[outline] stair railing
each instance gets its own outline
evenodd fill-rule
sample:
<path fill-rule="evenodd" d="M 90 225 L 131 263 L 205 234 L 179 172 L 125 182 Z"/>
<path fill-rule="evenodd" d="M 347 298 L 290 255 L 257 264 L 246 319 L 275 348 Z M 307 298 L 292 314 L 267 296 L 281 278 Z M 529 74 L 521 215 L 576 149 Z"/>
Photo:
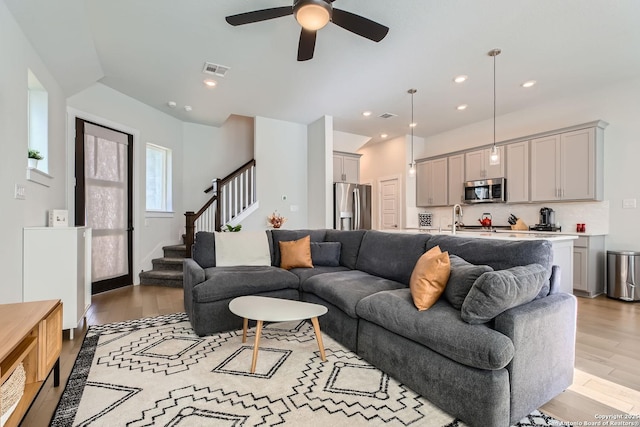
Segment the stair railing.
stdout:
<path fill-rule="evenodd" d="M 256 189 L 255 160 L 251 160 L 240 167 L 224 178 L 215 180 L 210 188 L 205 190 L 205 194 L 213 191 L 213 195 L 198 212 L 189 211 L 185 213 L 186 220 L 185 235 L 185 241 L 187 257 L 192 257 L 191 249 L 194 242 L 196 231 L 220 231 L 223 225 L 230 223 L 243 211 L 256 202 Z"/>

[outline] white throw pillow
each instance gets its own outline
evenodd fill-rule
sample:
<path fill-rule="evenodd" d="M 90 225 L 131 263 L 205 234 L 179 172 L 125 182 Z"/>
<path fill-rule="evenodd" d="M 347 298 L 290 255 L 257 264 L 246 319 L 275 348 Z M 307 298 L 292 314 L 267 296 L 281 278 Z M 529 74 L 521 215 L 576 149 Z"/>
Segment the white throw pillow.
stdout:
<path fill-rule="evenodd" d="M 268 239 L 265 231 L 243 231 L 239 232 L 215 232 L 215 242 L 216 266 L 220 267 L 229 266 L 271 266 L 271 260 Z"/>

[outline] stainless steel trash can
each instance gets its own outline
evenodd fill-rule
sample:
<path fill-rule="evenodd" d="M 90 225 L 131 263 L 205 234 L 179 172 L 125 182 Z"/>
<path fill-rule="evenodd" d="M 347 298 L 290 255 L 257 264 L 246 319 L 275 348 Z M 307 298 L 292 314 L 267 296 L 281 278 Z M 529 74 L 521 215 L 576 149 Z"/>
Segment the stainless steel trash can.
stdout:
<path fill-rule="evenodd" d="M 640 301 L 640 252 L 630 251 L 607 251 L 607 296 L 627 301 Z"/>

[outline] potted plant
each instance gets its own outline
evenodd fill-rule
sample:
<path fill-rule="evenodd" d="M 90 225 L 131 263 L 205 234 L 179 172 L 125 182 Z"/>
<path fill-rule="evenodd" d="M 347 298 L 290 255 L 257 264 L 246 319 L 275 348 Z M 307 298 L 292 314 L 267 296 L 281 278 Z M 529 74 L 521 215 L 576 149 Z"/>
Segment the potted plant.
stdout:
<path fill-rule="evenodd" d="M 28 152 L 28 167 L 31 168 L 37 168 L 37 164 L 38 160 L 41 160 L 45 158 L 40 154 L 38 150 L 33 149 L 29 149 Z"/>

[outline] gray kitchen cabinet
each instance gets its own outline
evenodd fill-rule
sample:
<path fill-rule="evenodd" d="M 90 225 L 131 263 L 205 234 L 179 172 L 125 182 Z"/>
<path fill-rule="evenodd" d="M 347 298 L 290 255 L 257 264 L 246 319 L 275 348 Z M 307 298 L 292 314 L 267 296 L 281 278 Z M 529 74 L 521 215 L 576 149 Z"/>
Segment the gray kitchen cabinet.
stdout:
<path fill-rule="evenodd" d="M 450 156 L 448 158 L 448 204 L 452 205 L 458 203 L 463 203 L 465 174 L 464 163 L 464 157 L 463 153 L 458 155 Z"/>
<path fill-rule="evenodd" d="M 420 162 L 416 164 L 416 203 L 418 207 L 441 206 L 446 206 L 448 201 L 447 199 L 448 187 L 448 158 L 444 157 L 436 159 Z"/>
<path fill-rule="evenodd" d="M 493 178 L 500 178 L 505 176 L 505 169 L 504 146 L 498 146 L 497 149 L 500 156 L 500 163 L 496 165 L 490 165 L 490 153 L 491 149 L 487 148 L 487 149 L 476 150 L 465 153 L 465 177 L 466 181 L 479 180 Z"/>
<path fill-rule="evenodd" d="M 333 152 L 333 181 L 338 182 L 359 183 L 360 158 L 360 154 L 340 152 Z"/>
<path fill-rule="evenodd" d="M 506 145 L 506 173 L 507 203 L 529 202 L 529 141 L 523 141 Z"/>
<path fill-rule="evenodd" d="M 604 236 L 581 236 L 574 241 L 573 254 L 573 291 L 576 296 L 594 297 L 604 292 L 605 275 L 604 273 L 605 253 Z"/>
<path fill-rule="evenodd" d="M 536 138 L 531 141 L 531 201 L 584 200 L 602 200 L 603 192 L 603 131 L 606 124 L 599 122 L 597 126 Z"/>

